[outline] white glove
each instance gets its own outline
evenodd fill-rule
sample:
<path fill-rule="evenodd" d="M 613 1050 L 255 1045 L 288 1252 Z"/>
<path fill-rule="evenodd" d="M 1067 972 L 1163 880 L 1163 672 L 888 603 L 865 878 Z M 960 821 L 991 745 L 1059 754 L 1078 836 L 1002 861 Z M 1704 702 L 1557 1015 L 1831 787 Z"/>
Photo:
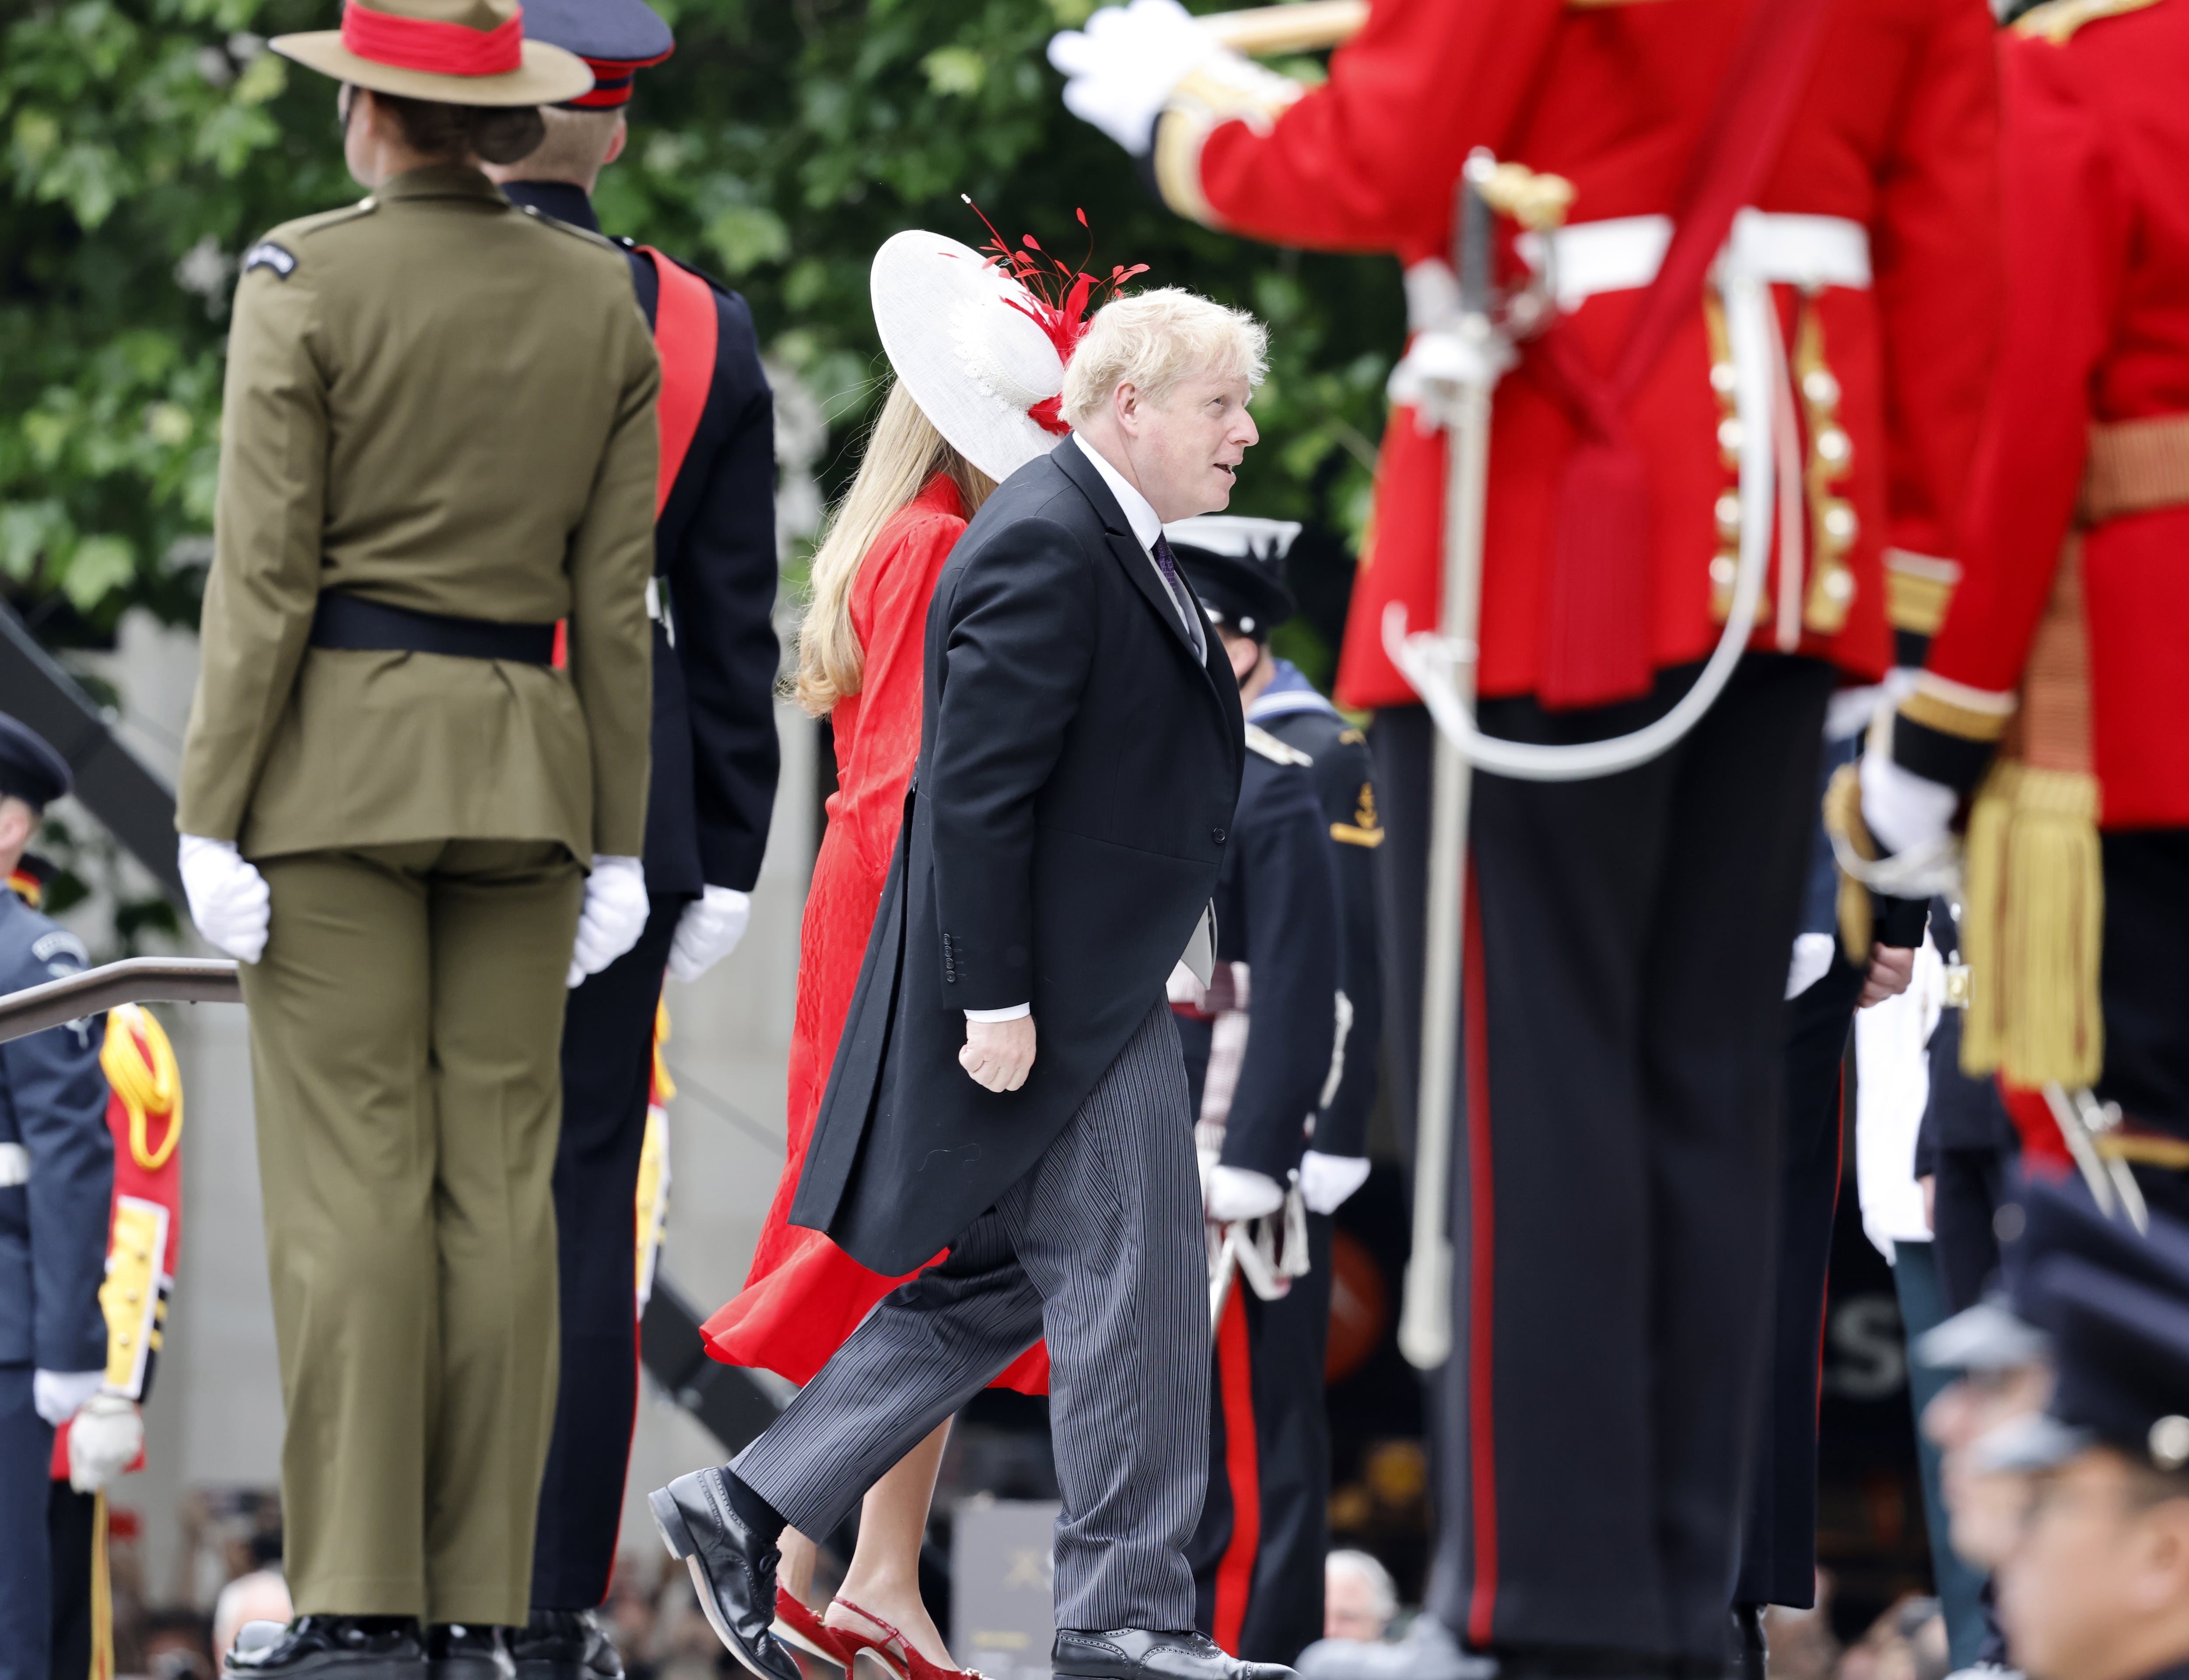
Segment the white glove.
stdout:
<path fill-rule="evenodd" d="M 1792 946 L 1785 996 L 1790 1001 L 1819 982 L 1830 969 L 1838 941 L 1834 934 L 1824 932 L 1806 932 L 1796 936 Z"/>
<path fill-rule="evenodd" d="M 105 1383 L 104 1368 L 81 1372 L 59 1372 L 40 1369 L 34 1372 L 33 1400 L 35 1409 L 41 1418 L 55 1428 L 69 1420 Z"/>
<path fill-rule="evenodd" d="M 94 1394 L 75 1416 L 69 1434 L 68 1449 L 71 1487 L 78 1493 L 93 1493 L 103 1488 L 135 1462 L 144 1445 L 144 1429 L 139 1406 L 124 1395 L 103 1393 Z"/>
<path fill-rule="evenodd" d="M 1083 31 L 1062 31 L 1052 37 L 1047 51 L 1050 63 L 1068 78 L 1062 99 L 1070 112 L 1105 133 L 1135 157 L 1149 150 L 1157 119 L 1172 91 L 1180 81 L 1225 50 L 1175 0 L 1132 0 L 1128 5 L 1095 11 Z"/>
<path fill-rule="evenodd" d="M 1881 744 L 1864 753 L 1858 765 L 1864 822 L 1882 851 L 1898 855 L 1944 839 L 1959 801 L 1954 789 L 1912 772 L 1892 760 Z"/>
<path fill-rule="evenodd" d="M 178 839 L 178 863 L 192 919 L 203 936 L 217 947 L 247 964 L 257 962 L 267 942 L 270 919 L 270 891 L 260 871 L 240 857 L 235 842 L 185 834 Z"/>
<path fill-rule="evenodd" d="M 710 885 L 704 887 L 702 897 L 686 907 L 678 919 L 668 964 L 670 973 L 681 981 L 693 981 L 734 950 L 747 929 L 750 913 L 750 895 L 741 891 Z"/>
<path fill-rule="evenodd" d="M 1393 403 L 1416 408 L 1417 424 L 1423 432 L 1456 426 L 1463 418 L 1462 399 L 1470 387 L 1490 390 L 1518 359 L 1510 343 L 1496 332 L 1479 342 L 1454 328 L 1419 332 L 1387 382 L 1387 394 Z"/>
<path fill-rule="evenodd" d="M 1248 1169 L 1218 1164 L 1209 1174 L 1205 1191 L 1206 1218 L 1223 1225 L 1264 1216 L 1276 1212 L 1284 1202 L 1285 1187 L 1270 1176 Z"/>
<path fill-rule="evenodd" d="M 650 908 L 641 859 L 596 854 L 591 860 L 566 986 L 574 988 L 588 976 L 605 969 L 634 946 L 643 931 Z"/>
<path fill-rule="evenodd" d="M 1337 1157 L 1309 1150 L 1304 1153 L 1299 1171 L 1303 1201 L 1309 1212 L 1328 1215 L 1355 1193 L 1369 1176 L 1371 1163 L 1366 1158 Z"/>

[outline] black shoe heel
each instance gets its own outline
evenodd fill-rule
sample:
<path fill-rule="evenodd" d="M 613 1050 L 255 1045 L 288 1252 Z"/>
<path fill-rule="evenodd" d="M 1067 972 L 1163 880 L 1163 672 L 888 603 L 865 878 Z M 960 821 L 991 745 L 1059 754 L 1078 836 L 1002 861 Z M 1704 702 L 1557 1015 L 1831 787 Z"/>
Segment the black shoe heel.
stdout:
<path fill-rule="evenodd" d="M 648 1497 L 650 1508 L 658 1530 L 671 1558 L 678 1561 L 688 1560 L 696 1548 L 682 1513 L 666 1487 L 652 1491 Z"/>

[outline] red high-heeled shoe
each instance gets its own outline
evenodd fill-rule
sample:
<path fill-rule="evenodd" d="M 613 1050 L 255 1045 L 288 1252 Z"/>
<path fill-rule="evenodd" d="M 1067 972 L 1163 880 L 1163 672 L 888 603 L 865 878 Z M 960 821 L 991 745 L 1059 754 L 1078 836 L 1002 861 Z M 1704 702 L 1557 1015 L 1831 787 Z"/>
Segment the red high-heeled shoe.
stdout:
<path fill-rule="evenodd" d="M 852 1680 L 987 1680 L 976 1671 L 947 1668 L 930 1661 L 892 1625 L 839 1595 L 834 1601 L 883 1632 L 884 1637 L 878 1639 L 851 1628 L 833 1627 L 826 1629 L 852 1657 Z M 880 1672 L 859 1673 L 862 1666 Z"/>
<path fill-rule="evenodd" d="M 832 1629 L 786 1589 L 778 1585 L 775 1615 L 771 1630 L 777 1638 L 798 1652 L 837 1666 L 850 1680 L 853 1666 L 852 1651 L 841 1641 L 837 1630 Z"/>

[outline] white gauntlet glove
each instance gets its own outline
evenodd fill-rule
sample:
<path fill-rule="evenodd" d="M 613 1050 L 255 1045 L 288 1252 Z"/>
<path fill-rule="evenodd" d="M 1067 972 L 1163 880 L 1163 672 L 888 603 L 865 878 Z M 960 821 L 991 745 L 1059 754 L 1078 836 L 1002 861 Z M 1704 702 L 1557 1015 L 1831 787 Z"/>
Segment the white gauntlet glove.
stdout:
<path fill-rule="evenodd" d="M 566 985 L 574 989 L 588 976 L 602 970 L 634 946 L 643 931 L 650 908 L 640 858 L 595 854 L 585 885 L 584 900 Z"/>
<path fill-rule="evenodd" d="M 1907 770 L 1883 750 L 1865 751 L 1858 762 L 1864 822 L 1881 850 L 1892 854 L 1902 854 L 1945 838 L 1959 800 L 1954 789 Z"/>
<path fill-rule="evenodd" d="M 1358 1190 L 1369 1174 L 1371 1163 L 1366 1157 L 1340 1157 L 1309 1150 L 1304 1153 L 1299 1170 L 1303 1200 L 1309 1211 L 1318 1214 L 1331 1214 Z"/>
<path fill-rule="evenodd" d="M 1050 63 L 1068 79 L 1062 99 L 1072 114 L 1099 128 L 1136 157 L 1149 150 L 1157 119 L 1176 84 L 1225 50 L 1175 0 L 1132 0 L 1129 5 L 1107 7 L 1093 14 L 1083 31 L 1064 31 L 1053 37 L 1047 51 Z"/>
<path fill-rule="evenodd" d="M 1257 1171 L 1219 1164 L 1209 1173 L 1205 1191 L 1205 1213 L 1208 1220 L 1223 1225 L 1260 1217 L 1276 1212 L 1284 1203 L 1285 1187 L 1274 1179 Z"/>
<path fill-rule="evenodd" d="M 34 1372 L 33 1394 L 34 1408 L 42 1420 L 56 1428 L 67 1421 L 103 1386 L 105 1372 L 102 1369 L 78 1372 L 59 1372 L 37 1368 Z"/>
<path fill-rule="evenodd" d="M 192 920 L 209 943 L 246 963 L 257 963 L 267 942 L 270 919 L 270 891 L 260 871 L 240 857 L 235 842 L 185 834 L 179 838 L 178 858 Z"/>
<path fill-rule="evenodd" d="M 75 1416 L 70 1431 L 68 1446 L 71 1487 L 79 1494 L 99 1491 L 135 1462 L 144 1445 L 144 1430 L 139 1406 L 126 1396 L 102 1392 L 93 1395 Z"/>
<path fill-rule="evenodd" d="M 705 886 L 702 897 L 686 907 L 679 919 L 668 964 L 670 973 L 681 981 L 693 981 L 736 948 L 746 930 L 750 914 L 750 895 L 743 891 L 712 885 Z"/>

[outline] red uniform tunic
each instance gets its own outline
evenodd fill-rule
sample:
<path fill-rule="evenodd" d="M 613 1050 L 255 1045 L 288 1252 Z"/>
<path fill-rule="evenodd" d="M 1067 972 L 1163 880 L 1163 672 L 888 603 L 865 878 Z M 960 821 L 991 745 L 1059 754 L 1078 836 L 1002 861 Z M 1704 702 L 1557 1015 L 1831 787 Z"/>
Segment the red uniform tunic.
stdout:
<path fill-rule="evenodd" d="M 1406 262 L 1449 254 L 1454 184 L 1472 147 L 1572 181 L 1575 223 L 1668 212 L 1749 14 L 1751 0 L 1670 0 L 1569 8 L 1558 0 L 1377 0 L 1364 32 L 1333 57 L 1329 81 L 1277 115 L 1216 125 L 1182 169 L 1160 137 L 1157 174 L 1175 208 L 1282 245 L 1394 252 Z M 1858 519 L 1845 621 L 1827 633 L 1805 627 L 1798 647 L 1870 678 L 1892 662 L 1882 563 L 1887 548 L 1947 557 L 1956 551 L 1955 513 L 1982 410 L 1997 296 L 1994 81 L 1990 19 L 1983 0 L 1833 0 L 1806 94 L 1755 205 L 1763 211 L 1842 218 L 1868 231 L 1873 286 L 1824 288 L 1814 306 L 1852 455 L 1835 488 Z M 1696 310 L 1626 410 L 1651 488 L 1648 653 L 1657 668 L 1704 658 L 1717 638 L 1710 565 L 1721 549 L 1717 505 L 1734 481 L 1717 436 L 1722 415 L 1703 310 Z M 1548 551 L 1557 489 L 1578 433 L 1529 355 L 1496 396 L 1486 523 L 1479 688 L 1487 697 L 1536 692 L 1543 668 Z M 1373 529 L 1363 552 L 1338 680 L 1340 699 L 1360 707 L 1413 702 L 1380 642 L 1385 603 L 1404 602 L 1414 628 L 1434 621 L 1440 576 L 1445 450 L 1400 408 L 1386 427 Z M 1641 292 L 1627 289 L 1586 300 L 1563 325 L 1595 365 L 1608 371 Z M 1782 331 L 1796 331 L 1793 287 L 1780 286 Z"/>
<path fill-rule="evenodd" d="M 1959 732 L 1981 739 L 2021 681 L 2083 490 L 2090 428 L 2175 416 L 2189 426 L 2189 4 L 2116 3 L 2040 8 L 2002 41 L 2006 235 L 2011 285 L 2008 324 L 1966 523 L 1966 574 L 1928 657 L 1930 673 L 1995 699 L 1989 716 L 1979 707 Z M 2090 678 L 2090 744 L 2101 796 L 2101 826 L 2110 830 L 2189 825 L 2189 476 L 2183 476 L 2173 504 L 2092 523 L 2083 535 L 2082 586 Z M 1949 691 L 1926 691 L 1919 716 L 1954 730 Z"/>
<path fill-rule="evenodd" d="M 796 1383 L 808 1382 L 880 1298 L 905 1280 L 882 1276 L 856 1263 L 822 1234 L 786 1221 L 897 841 L 905 796 L 920 745 L 924 638 L 930 600 L 940 570 L 967 522 L 955 484 L 939 473 L 882 528 L 853 585 L 849 610 L 865 660 L 862 691 L 840 700 L 831 716 L 840 785 L 827 802 L 829 821 L 808 893 L 802 925 L 799 989 L 789 1068 L 787 1161 L 743 1291 L 704 1326 L 710 1353 L 725 1363 L 770 1369 Z M 1046 1344 L 1038 1344 L 999 1377 L 998 1383 L 1032 1394 L 1047 1390 Z"/>

